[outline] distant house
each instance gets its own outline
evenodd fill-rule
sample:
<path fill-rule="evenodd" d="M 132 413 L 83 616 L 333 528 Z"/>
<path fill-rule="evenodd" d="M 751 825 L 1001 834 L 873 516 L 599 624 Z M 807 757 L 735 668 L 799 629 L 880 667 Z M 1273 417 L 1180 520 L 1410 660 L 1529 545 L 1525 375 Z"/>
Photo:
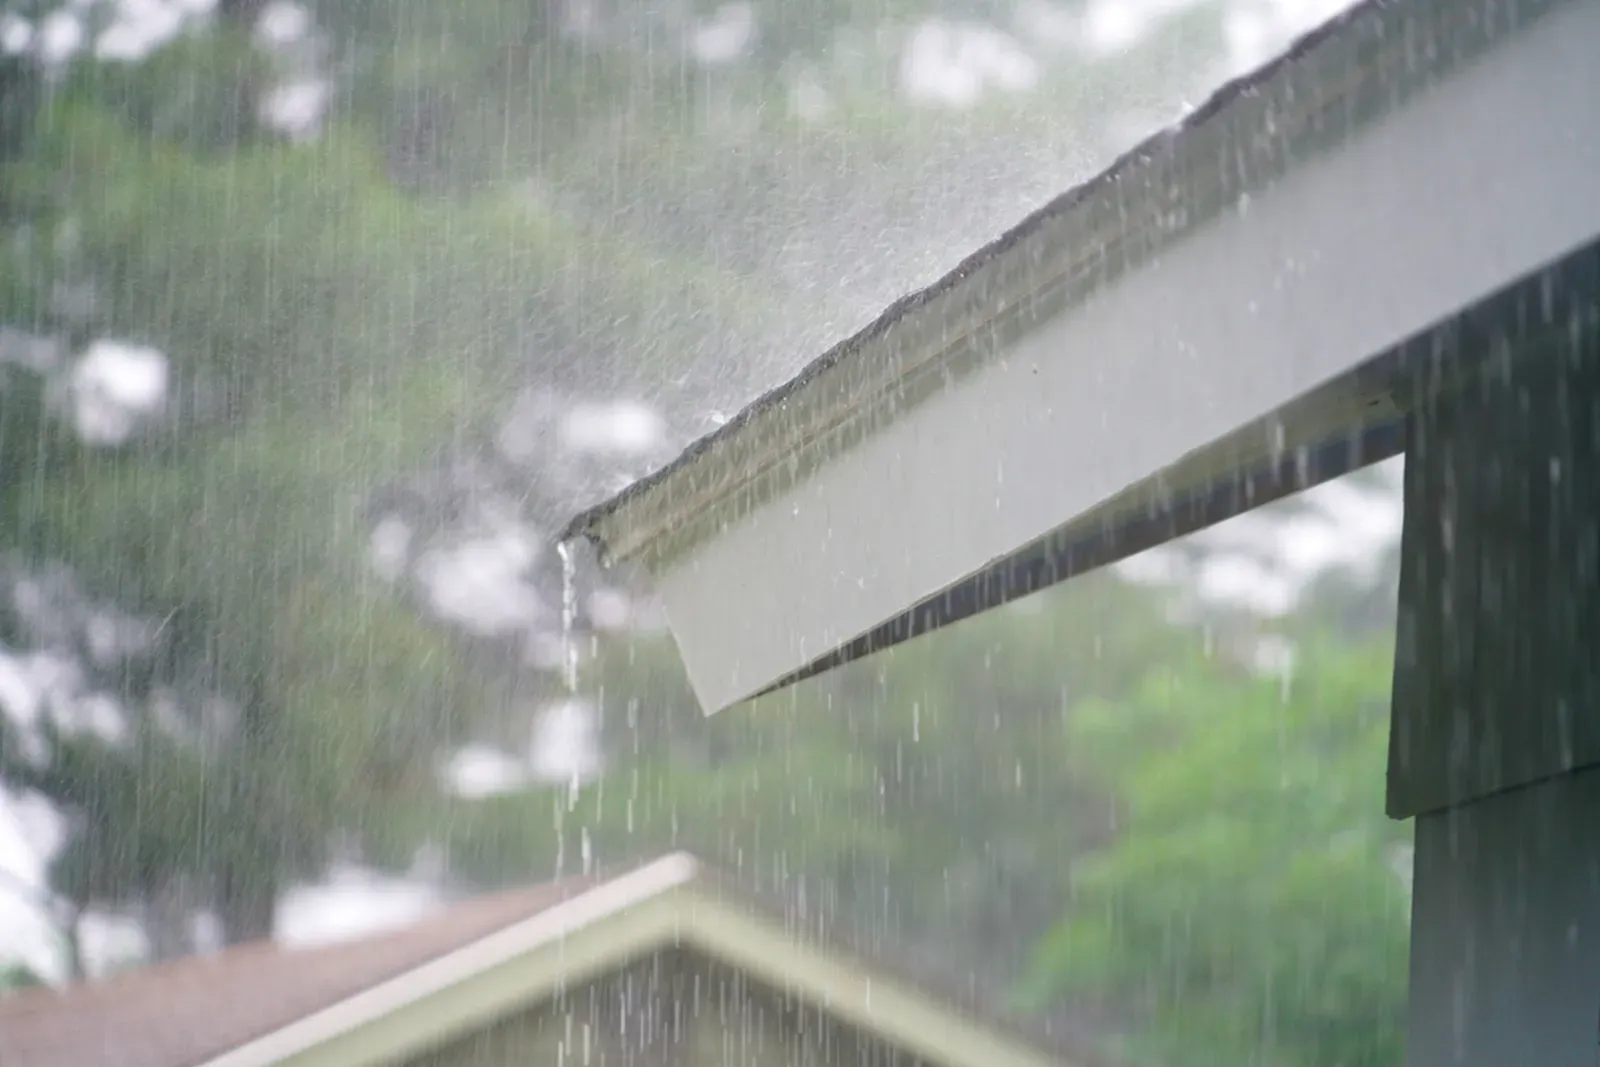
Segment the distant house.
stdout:
<path fill-rule="evenodd" d="M 245 1067 L 333 1065 L 680 1067 L 809 1065 L 895 1067 L 1050 1067 L 1087 1062 L 1045 1040 L 996 1023 L 971 1005 L 816 938 L 816 916 L 763 905 L 687 855 L 676 854 L 614 877 L 574 879 L 464 902 L 410 927 L 363 939 L 296 949 L 264 942 L 165 964 L 64 991 L 34 990 L 0 1001 L 0 1063 L 8 1067 Z"/>

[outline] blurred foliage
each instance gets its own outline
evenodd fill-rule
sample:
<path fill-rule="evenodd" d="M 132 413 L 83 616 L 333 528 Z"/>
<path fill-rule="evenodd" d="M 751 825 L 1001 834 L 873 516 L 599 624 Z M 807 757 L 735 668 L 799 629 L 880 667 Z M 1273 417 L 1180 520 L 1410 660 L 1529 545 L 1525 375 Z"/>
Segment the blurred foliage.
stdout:
<path fill-rule="evenodd" d="M 41 987 L 46 984 L 40 976 L 30 969 L 21 965 L 0 965 L 0 997 L 9 992 Z"/>
<path fill-rule="evenodd" d="M 341 127 L 306 145 L 266 137 L 234 103 L 257 72 L 256 53 L 229 27 L 175 43 L 138 65 L 78 63 L 31 125 L 28 151 L 5 164 L 5 189 L 27 223 L 27 240 L 2 255 L 6 320 L 82 340 L 109 334 L 154 344 L 170 358 L 180 408 L 161 430 L 114 451 L 82 446 L 60 428 L 39 388 L 0 392 L 0 469 L 31 474 L 4 480 L 4 529 L 33 558 L 68 563 L 99 598 L 169 621 L 168 659 L 145 683 L 195 683 L 236 701 L 239 726 L 227 752 L 206 757 L 141 730 L 132 762 L 120 747 L 82 738 L 61 745 L 47 774 L 0 746 L 0 771 L 62 803 L 83 825 L 55 875 L 72 897 L 114 903 L 151 892 L 181 873 L 264 889 L 320 870 L 336 830 L 363 835 L 388 794 L 431 781 L 435 756 L 486 702 L 485 685 L 462 660 L 460 645 L 368 573 L 365 505 L 373 490 L 458 442 L 487 440 L 509 394 L 554 367 L 584 362 L 600 379 L 661 382 L 713 343 L 737 343 L 736 320 L 762 304 L 738 279 L 688 263 L 663 271 L 660 258 L 590 233 L 502 188 L 457 206 L 412 200 L 385 174 L 382 148 L 361 130 Z M 245 914 L 223 916 L 243 937 L 261 933 L 271 914 L 253 891 Z M 203 828 L 141 818 L 150 807 L 212 821 Z M 87 305 L 61 311 L 64 286 L 93 294 Z M 685 324 L 682 307 L 700 308 L 703 319 Z"/>
<path fill-rule="evenodd" d="M 1302 647 L 1298 664 L 1284 680 L 1219 677 L 1212 664 L 1178 660 L 1157 671 L 1124 700 L 1086 705 L 1075 715 L 1070 750 L 1079 772 L 1114 796 L 1115 832 L 1108 844 L 1085 854 L 1072 874 L 1068 917 L 1040 943 L 1024 991 L 1036 1000 L 1069 992 L 1141 1006 L 1169 1063 L 1389 1065 L 1400 1062 L 1409 904 L 1409 827 L 1386 819 L 1379 805 L 1387 740 L 1389 655 L 1387 647 L 1325 639 Z"/>

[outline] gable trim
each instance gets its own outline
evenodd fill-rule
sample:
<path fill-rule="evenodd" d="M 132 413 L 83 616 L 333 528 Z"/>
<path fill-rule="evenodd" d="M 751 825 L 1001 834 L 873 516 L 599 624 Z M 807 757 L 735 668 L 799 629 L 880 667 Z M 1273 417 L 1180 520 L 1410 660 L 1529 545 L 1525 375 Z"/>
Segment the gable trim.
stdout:
<path fill-rule="evenodd" d="M 665 896 L 693 879 L 700 865 L 689 855 L 675 854 L 582 892 L 567 901 L 203 1063 L 200 1067 L 355 1067 L 387 1063 L 488 1021 L 510 1007 L 596 972 L 628 952 L 670 938 L 672 910 Z"/>
<path fill-rule="evenodd" d="M 963 1018 L 953 1007 L 903 981 L 874 974 L 865 961 L 821 950 L 696 882 L 699 865 L 691 856 L 673 855 L 584 892 L 559 905 L 210 1060 L 198 1067 L 383 1067 L 441 1045 L 661 947 L 683 947 L 748 974 L 760 982 L 926 1060 L 947 1067 L 1066 1067 L 1063 1060 L 982 1022 Z"/>
<path fill-rule="evenodd" d="M 690 890 L 690 909 L 685 922 L 685 942 L 705 955 L 760 979 L 772 988 L 796 996 L 840 1020 L 853 1025 L 927 1061 L 954 1067 L 1064 1067 L 1062 1061 L 980 1023 L 965 1020 L 949 1005 L 902 982 L 880 977 L 850 958 L 817 950 L 737 907 L 695 896 Z"/>

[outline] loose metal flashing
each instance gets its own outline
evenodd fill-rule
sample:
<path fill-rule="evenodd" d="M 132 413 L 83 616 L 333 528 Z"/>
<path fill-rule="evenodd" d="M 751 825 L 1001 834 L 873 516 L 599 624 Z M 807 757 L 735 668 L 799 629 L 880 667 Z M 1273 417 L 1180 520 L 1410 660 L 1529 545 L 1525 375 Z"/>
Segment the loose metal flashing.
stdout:
<path fill-rule="evenodd" d="M 665 468 L 573 522 L 563 536 L 593 540 L 605 561 L 639 560 L 653 576 L 696 692 L 709 712 L 880 649 L 1399 451 L 1406 398 L 1405 356 L 1441 349 L 1458 315 L 1600 238 L 1600 64 L 1600 1 L 1399 0 L 1357 5 L 1257 74 L 1229 85 L 1179 127 L 1157 135 L 1099 177 L 1050 204 L 927 290 L 908 298 Z"/>

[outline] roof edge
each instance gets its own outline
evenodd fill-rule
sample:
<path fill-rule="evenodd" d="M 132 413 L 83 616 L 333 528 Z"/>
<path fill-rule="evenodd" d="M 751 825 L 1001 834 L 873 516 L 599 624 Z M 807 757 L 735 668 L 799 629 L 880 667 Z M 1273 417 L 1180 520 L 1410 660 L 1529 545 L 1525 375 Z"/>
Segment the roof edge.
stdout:
<path fill-rule="evenodd" d="M 1438 0 L 1364 0 L 1297 39 L 1286 51 L 1260 68 L 1226 83 L 1178 125 L 1157 131 L 1097 175 L 1044 205 L 931 285 L 895 302 L 867 326 L 830 349 L 795 376 L 753 402 L 725 425 L 694 442 L 672 462 L 570 520 L 558 535 L 561 542 L 583 538 L 596 546 L 606 564 L 653 554 L 664 537 L 673 541 L 671 555 L 683 548 L 683 529 L 776 472 L 792 480 L 803 475 L 797 456 L 886 401 L 903 406 L 902 388 L 908 375 L 931 368 L 948 372 L 953 350 L 994 329 L 1002 316 L 1054 316 L 1115 275 L 1135 269 L 1249 192 L 1268 184 L 1284 169 L 1302 164 L 1313 151 L 1347 138 L 1374 116 L 1395 109 L 1446 71 L 1461 66 L 1492 44 L 1566 0 L 1531 0 L 1514 21 L 1494 17 L 1490 0 L 1455 5 Z M 1419 21 L 1432 21 L 1455 37 L 1437 58 L 1439 69 L 1411 70 L 1408 80 L 1366 113 L 1335 96 L 1339 129 L 1308 108 L 1295 69 L 1308 59 L 1355 51 L 1390 50 L 1405 51 Z M 1067 222 L 1089 226 L 1102 214 L 1113 238 L 1086 256 L 1088 270 L 1056 281 L 1058 307 L 1042 309 L 1044 290 L 1007 286 L 999 270 L 1015 247 L 1028 241 L 1076 249 L 1082 242 L 1063 232 Z M 1171 202 L 1169 177 L 1217 171 L 1205 137 L 1217 118 L 1230 118 L 1236 105 L 1275 119 L 1272 135 L 1241 140 L 1236 167 L 1221 175 L 1222 193 L 1200 209 Z M 769 416 L 780 409 L 796 414 L 778 433 L 771 430 Z M 862 360 L 869 351 L 883 359 Z"/>
<path fill-rule="evenodd" d="M 974 1008 L 950 991 L 879 964 L 828 938 L 808 938 L 787 918 L 688 852 L 676 852 L 601 882 L 569 899 L 211 1059 L 198 1067 L 274 1067 L 278 1065 L 369 1064 L 423 1051 L 435 1040 L 447 1041 L 509 1005 L 536 1001 L 549 990 L 528 985 L 532 972 L 514 973 L 506 968 L 535 953 L 559 952 L 563 966 L 578 970 L 578 982 L 628 956 L 674 944 L 743 971 L 849 1024 L 952 1067 L 1098 1067 L 1102 1056 L 1063 1049 L 1060 1041 Z M 470 996 L 451 997 L 469 983 L 490 994 L 488 1008 Z M 643 921 L 621 923 L 628 929 L 605 931 L 606 923 L 627 917 Z M 415 1011 L 429 1004 L 442 1007 L 437 1011 Z"/>
<path fill-rule="evenodd" d="M 678 851 L 590 888 L 516 923 L 486 935 L 473 942 L 205 1062 L 201 1067 L 269 1067 L 303 1054 L 498 965 L 552 943 L 692 882 L 703 868 L 699 860 L 688 853 Z"/>
<path fill-rule="evenodd" d="M 696 899 L 683 926 L 683 941 L 709 958 L 755 976 L 767 986 L 795 995 L 850 1026 L 913 1053 L 926 1062 L 956 1067 L 1097 1067 L 1088 1058 L 1050 1048 L 1023 1030 L 956 1010 L 939 993 L 900 976 L 888 974 L 858 954 L 832 945 L 804 940 L 754 907 L 741 895 L 716 893 L 709 885 L 698 883 L 685 888 Z"/>

